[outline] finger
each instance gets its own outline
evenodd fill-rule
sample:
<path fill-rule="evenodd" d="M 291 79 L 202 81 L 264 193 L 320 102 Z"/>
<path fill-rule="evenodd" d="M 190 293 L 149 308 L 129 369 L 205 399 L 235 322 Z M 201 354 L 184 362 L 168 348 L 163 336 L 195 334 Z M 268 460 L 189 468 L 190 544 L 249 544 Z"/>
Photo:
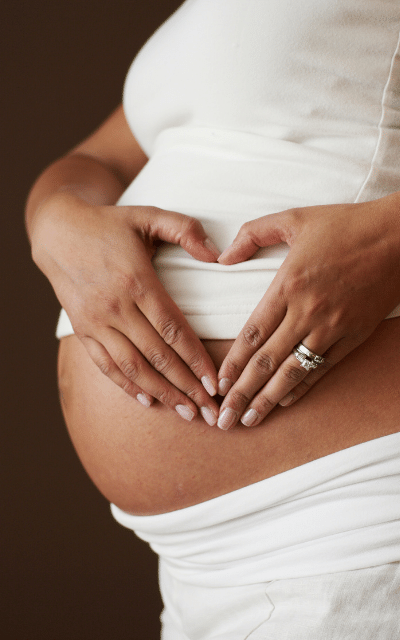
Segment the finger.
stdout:
<path fill-rule="evenodd" d="M 275 374 L 254 398 L 240 418 L 242 424 L 249 427 L 258 425 L 278 403 L 280 399 L 289 393 L 291 389 L 295 386 L 309 374 L 301 365 L 292 354 L 282 364 L 278 369 Z"/>
<path fill-rule="evenodd" d="M 213 424 L 215 424 L 219 408 L 216 402 L 212 400 L 206 388 L 207 383 L 201 383 L 174 350 L 170 347 L 137 308 L 130 318 L 131 322 L 114 328 L 127 337 L 153 368 L 164 376 L 168 381 L 192 400 L 200 408 L 208 408 L 215 416 Z M 212 387 L 213 395 L 216 391 Z"/>
<path fill-rule="evenodd" d="M 251 358 L 238 379 L 225 398 L 221 406 L 218 426 L 225 430 L 232 428 L 243 414 L 250 403 L 250 409 L 253 405 L 252 400 L 263 386 L 273 377 L 281 365 L 289 356 L 293 348 L 304 334 L 304 329 L 286 316 L 283 321 L 269 339 Z"/>
<path fill-rule="evenodd" d="M 86 336 L 79 338 L 93 361 L 98 367 L 102 373 L 111 379 L 115 384 L 123 389 L 126 393 L 140 402 L 144 406 L 148 408 L 153 403 L 154 399 L 151 395 L 144 391 L 136 384 L 127 378 L 117 366 L 110 356 L 106 349 L 95 339 Z"/>
<path fill-rule="evenodd" d="M 310 369 L 304 367 L 300 361 L 292 354 L 290 354 L 256 396 L 249 405 L 241 419 L 242 424 L 246 426 L 257 426 L 280 401 L 284 398 L 298 385 L 303 383 L 307 384 Z M 310 336 L 309 336 L 301 342 L 315 353 L 324 354 L 329 350 L 329 341 L 322 343 Z M 326 363 L 321 363 L 314 369 L 310 370 L 315 372 Z"/>
<path fill-rule="evenodd" d="M 289 244 L 291 236 L 291 231 L 290 224 L 292 216 L 290 210 L 278 213 L 268 215 L 245 223 L 240 229 L 232 244 L 219 256 L 218 261 L 220 264 L 229 265 L 244 261 L 251 257 L 259 248 L 274 245 L 285 241 Z"/>
<path fill-rule="evenodd" d="M 176 378 L 173 364 L 164 352 L 155 350 L 153 363 L 158 359 L 159 366 L 163 369 L 163 373 L 157 372 L 146 359 L 136 346 L 132 344 L 128 338 L 116 329 L 110 327 L 102 339 L 107 350 L 113 360 L 125 377 L 147 391 L 151 395 L 162 403 L 175 411 L 186 420 L 191 421 L 198 412 L 196 403 L 187 396 L 194 396 L 199 403 L 201 413 L 208 424 L 212 425 L 216 423 L 217 417 L 217 405 L 211 399 L 204 389 L 199 384 L 199 389 L 194 389 L 192 385 L 193 378 L 188 370 L 188 380 L 186 384 L 186 394 L 177 388 L 165 375 Z"/>
<path fill-rule="evenodd" d="M 333 366 L 339 362 L 353 350 L 357 346 L 361 343 L 350 338 L 343 338 L 330 348 L 324 355 L 325 361 L 314 370 L 308 374 L 306 378 L 297 385 L 278 402 L 281 406 L 286 407 L 291 405 L 307 393 Z"/>
<path fill-rule="evenodd" d="M 141 211 L 136 208 L 134 215 L 135 227 L 142 226 L 150 236 L 174 244 L 178 244 L 197 260 L 208 262 L 216 262 L 221 253 L 210 238 L 207 235 L 200 221 L 195 218 L 176 212 L 162 210 L 155 207 L 146 207 L 146 211 Z"/>
<path fill-rule="evenodd" d="M 191 421 L 197 413 L 196 406 L 170 385 L 159 374 L 154 371 L 128 339 L 113 329 L 112 341 L 107 344 L 107 348 L 102 347 L 102 354 L 100 358 L 96 358 L 95 362 L 103 373 L 118 383 L 122 379 L 141 387 L 145 386 L 148 394 L 159 400 L 163 404 L 177 411 L 184 419 Z"/>
<path fill-rule="evenodd" d="M 284 320 L 287 311 L 286 302 L 282 297 L 275 280 L 273 282 L 267 292 L 244 326 L 224 360 L 218 372 L 218 393 L 224 397 L 237 381 L 252 357 L 269 339 Z M 269 354 L 272 372 L 274 363 L 278 363 L 274 355 Z M 266 355 L 268 358 L 268 347 Z M 290 344 L 288 348 L 290 353 Z M 267 366 L 267 360 L 264 365 Z"/>
<path fill-rule="evenodd" d="M 167 293 L 153 270 L 148 269 L 142 272 L 136 279 L 131 293 L 131 297 L 145 318 L 149 321 L 163 341 L 172 348 L 189 368 L 211 396 L 216 395 L 218 386 L 216 369 L 210 356 L 202 343 L 180 310 Z M 131 316 L 127 323 L 133 332 L 136 324 Z"/>

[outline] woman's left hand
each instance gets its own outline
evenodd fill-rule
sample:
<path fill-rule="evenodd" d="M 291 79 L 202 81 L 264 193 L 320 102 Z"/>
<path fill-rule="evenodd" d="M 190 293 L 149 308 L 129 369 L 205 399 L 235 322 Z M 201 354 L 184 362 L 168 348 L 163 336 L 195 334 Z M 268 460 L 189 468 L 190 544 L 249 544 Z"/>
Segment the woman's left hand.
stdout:
<path fill-rule="evenodd" d="M 231 246 L 222 253 L 218 261 L 225 265 L 239 263 L 253 256 L 260 247 L 286 242 L 290 248 L 288 255 L 267 291 L 232 346 L 219 371 L 220 394 L 226 396 L 221 407 L 218 425 L 223 429 L 230 429 L 240 420 L 245 426 L 256 426 L 278 403 L 284 406 L 291 404 L 307 392 L 328 370 L 369 337 L 377 326 L 400 302 L 400 192 L 375 201 L 358 204 L 325 205 L 290 210 L 256 219 L 243 225 Z M 308 372 L 295 357 L 292 350 L 301 342 L 315 354 L 324 356 L 325 362 Z"/>

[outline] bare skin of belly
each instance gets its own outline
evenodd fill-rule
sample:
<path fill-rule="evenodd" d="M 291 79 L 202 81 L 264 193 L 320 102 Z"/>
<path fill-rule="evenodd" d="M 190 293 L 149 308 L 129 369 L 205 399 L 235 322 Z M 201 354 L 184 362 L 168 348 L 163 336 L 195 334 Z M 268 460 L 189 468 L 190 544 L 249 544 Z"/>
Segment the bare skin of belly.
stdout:
<path fill-rule="evenodd" d="M 291 407 L 278 407 L 256 428 L 237 427 L 228 432 L 209 426 L 199 417 L 188 423 L 157 402 L 148 410 L 131 398 L 99 371 L 76 336 L 65 337 L 60 342 L 58 371 L 63 412 L 71 439 L 86 471 L 104 496 L 123 510 L 137 515 L 149 515 L 180 509 L 221 495 L 354 445 L 400 431 L 400 318 L 384 321 L 367 341 L 331 370 L 301 399 Z M 232 341 L 204 341 L 206 347 L 218 368 L 229 349 Z"/>

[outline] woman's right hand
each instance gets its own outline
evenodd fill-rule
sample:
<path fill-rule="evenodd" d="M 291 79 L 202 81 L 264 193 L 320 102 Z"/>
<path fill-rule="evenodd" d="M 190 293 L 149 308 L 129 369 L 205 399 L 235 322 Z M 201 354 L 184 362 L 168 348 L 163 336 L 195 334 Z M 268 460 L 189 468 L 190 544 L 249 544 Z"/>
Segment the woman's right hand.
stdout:
<path fill-rule="evenodd" d="M 217 392 L 217 375 L 212 360 L 179 309 L 169 296 L 156 276 L 151 261 L 158 245 L 163 241 L 180 245 L 194 258 L 207 262 L 216 262 L 219 252 L 207 237 L 201 224 L 195 219 L 181 214 L 144 206 L 91 206 L 70 192 L 58 192 L 43 203 L 37 212 L 32 239 L 32 253 L 34 261 L 50 281 L 60 302 L 68 314 L 75 332 L 100 370 L 126 392 L 148 407 L 154 398 L 177 411 L 179 415 L 189 421 L 200 411 L 208 424 L 216 424 L 219 406 L 210 396 Z"/>

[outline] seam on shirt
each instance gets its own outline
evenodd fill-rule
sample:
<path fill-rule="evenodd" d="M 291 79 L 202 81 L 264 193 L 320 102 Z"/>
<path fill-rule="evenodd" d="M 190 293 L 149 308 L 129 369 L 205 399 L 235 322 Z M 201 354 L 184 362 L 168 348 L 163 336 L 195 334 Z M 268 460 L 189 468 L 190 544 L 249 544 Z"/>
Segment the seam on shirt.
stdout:
<path fill-rule="evenodd" d="M 390 85 L 393 79 L 396 64 L 396 60 L 399 56 L 400 42 L 400 30 L 399 32 L 397 43 L 393 54 L 391 60 L 388 77 L 382 94 L 381 105 L 381 117 L 378 126 L 378 137 L 368 173 L 354 201 L 356 203 L 360 201 L 363 194 L 366 190 L 377 168 L 375 164 L 382 143 L 383 135 L 383 129 L 385 122 L 387 111 L 387 107 L 386 100 Z M 399 59 L 397 63 L 399 65 L 400 61 Z"/>

